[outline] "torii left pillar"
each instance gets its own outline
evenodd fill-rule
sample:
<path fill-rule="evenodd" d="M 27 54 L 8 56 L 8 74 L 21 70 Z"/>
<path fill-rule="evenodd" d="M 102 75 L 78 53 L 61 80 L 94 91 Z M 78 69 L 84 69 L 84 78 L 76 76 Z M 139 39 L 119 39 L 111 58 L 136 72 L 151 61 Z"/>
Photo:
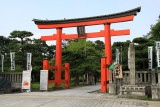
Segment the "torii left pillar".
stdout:
<path fill-rule="evenodd" d="M 61 62 L 62 52 L 62 38 L 61 40 L 62 34 L 62 28 L 56 28 L 57 32 L 56 39 L 56 53 L 55 66 L 57 66 L 57 69 L 55 69 L 55 86 L 61 86 L 61 66 L 62 60 Z"/>

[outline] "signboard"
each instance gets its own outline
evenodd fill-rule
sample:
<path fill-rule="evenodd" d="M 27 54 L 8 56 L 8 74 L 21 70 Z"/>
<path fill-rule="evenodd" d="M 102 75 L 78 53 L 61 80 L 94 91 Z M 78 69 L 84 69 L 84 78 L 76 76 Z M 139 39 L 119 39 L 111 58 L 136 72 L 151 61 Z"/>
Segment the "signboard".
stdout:
<path fill-rule="evenodd" d="M 153 58 L 152 59 L 153 55 L 153 46 L 149 46 L 148 49 L 148 69 L 152 69 L 152 64 L 153 60 L 152 62 Z"/>
<path fill-rule="evenodd" d="M 120 55 L 119 49 L 116 49 L 116 64 L 119 64 L 119 53 Z"/>
<path fill-rule="evenodd" d="M 31 71 L 27 70 L 29 71 L 23 71 L 22 82 L 22 89 L 28 89 L 30 92 L 31 82 Z"/>
<path fill-rule="evenodd" d="M 48 90 L 48 70 L 41 70 L 40 73 L 40 90 Z"/>
<path fill-rule="evenodd" d="M 81 26 L 77 26 L 77 29 L 78 37 L 86 37 L 85 30 L 85 26 L 83 25 L 79 25 Z"/>
<path fill-rule="evenodd" d="M 116 78 L 123 78 L 122 69 L 122 65 L 118 64 L 117 64 L 115 65 L 114 66 L 113 73 L 113 77 Z"/>
<path fill-rule="evenodd" d="M 11 64 L 11 71 L 14 70 L 15 70 L 15 52 L 10 52 Z"/>
<path fill-rule="evenodd" d="M 159 47 L 160 49 L 160 41 L 155 41 L 156 43 L 156 51 Z"/>
<path fill-rule="evenodd" d="M 157 60 L 157 67 L 160 67 L 160 41 L 156 41 L 156 48 Z"/>
<path fill-rule="evenodd" d="M 1 55 L 1 69 L 3 73 L 3 65 L 4 59 L 4 55 Z"/>
<path fill-rule="evenodd" d="M 157 50 L 157 66 L 160 67 L 160 46 Z"/>
<path fill-rule="evenodd" d="M 128 69 L 130 69 L 130 46 L 128 49 Z"/>
<path fill-rule="evenodd" d="M 31 70 L 32 71 L 31 61 L 32 57 L 32 53 L 27 53 L 27 70 Z"/>

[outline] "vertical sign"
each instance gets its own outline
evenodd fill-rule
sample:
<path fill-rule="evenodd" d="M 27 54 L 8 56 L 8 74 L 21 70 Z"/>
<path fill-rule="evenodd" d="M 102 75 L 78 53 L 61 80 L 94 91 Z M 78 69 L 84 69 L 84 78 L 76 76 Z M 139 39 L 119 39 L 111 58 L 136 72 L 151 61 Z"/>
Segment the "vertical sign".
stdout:
<path fill-rule="evenodd" d="M 128 49 L 128 69 L 130 69 L 130 46 Z"/>
<path fill-rule="evenodd" d="M 23 71 L 22 82 L 22 89 L 26 89 L 30 91 L 31 83 L 31 71 L 27 70 L 29 71 Z"/>
<path fill-rule="evenodd" d="M 31 70 L 32 71 L 31 61 L 32 57 L 32 53 L 27 53 L 27 70 Z"/>
<path fill-rule="evenodd" d="M 4 55 L 1 55 L 1 70 L 3 73 L 3 65 L 4 59 Z"/>
<path fill-rule="evenodd" d="M 153 50 L 153 46 L 149 46 L 148 49 L 148 69 L 152 69 L 152 64 L 153 60 L 152 62 Z"/>
<path fill-rule="evenodd" d="M 116 64 L 119 64 L 119 53 L 120 55 L 119 49 L 116 49 Z"/>
<path fill-rule="evenodd" d="M 15 52 L 10 52 L 11 64 L 11 71 L 14 70 L 15 70 Z"/>
<path fill-rule="evenodd" d="M 77 29 L 78 37 L 86 37 L 85 30 L 85 26 L 84 25 L 81 25 L 77 26 Z"/>
<path fill-rule="evenodd" d="M 48 90 L 48 70 L 41 70 L 40 73 L 40 90 Z"/>
<path fill-rule="evenodd" d="M 160 46 L 157 50 L 157 67 L 160 67 Z"/>
<path fill-rule="evenodd" d="M 157 60 L 157 67 L 160 67 L 160 41 L 156 41 L 156 48 Z"/>
<path fill-rule="evenodd" d="M 122 67 L 123 66 L 119 64 L 115 64 L 117 65 L 114 65 L 113 73 L 113 77 L 116 78 L 123 78 Z"/>

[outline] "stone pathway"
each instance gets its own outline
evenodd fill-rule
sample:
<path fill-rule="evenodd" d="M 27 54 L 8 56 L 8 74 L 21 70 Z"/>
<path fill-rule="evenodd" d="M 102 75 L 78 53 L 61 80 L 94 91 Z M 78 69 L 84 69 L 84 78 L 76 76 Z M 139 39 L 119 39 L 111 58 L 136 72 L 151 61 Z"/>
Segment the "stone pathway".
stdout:
<path fill-rule="evenodd" d="M 97 93 L 92 91 L 99 90 L 101 86 L 99 85 L 91 85 L 93 86 L 78 87 L 78 88 L 62 90 L 50 92 L 37 92 L 25 93 L 7 94 L 0 95 L 0 107 L 160 107 L 160 101 L 146 101 L 131 99 L 121 98 L 117 98 L 117 96 L 111 95 L 104 93 Z"/>

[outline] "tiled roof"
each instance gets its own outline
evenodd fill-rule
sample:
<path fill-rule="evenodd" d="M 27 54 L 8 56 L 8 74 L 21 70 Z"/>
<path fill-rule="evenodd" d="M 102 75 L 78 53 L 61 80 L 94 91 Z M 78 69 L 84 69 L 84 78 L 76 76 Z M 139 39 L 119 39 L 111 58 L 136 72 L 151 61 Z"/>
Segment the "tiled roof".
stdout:
<path fill-rule="evenodd" d="M 126 11 L 113 14 L 104 15 L 98 16 L 89 17 L 79 18 L 71 19 L 57 20 L 46 20 L 34 19 L 32 20 L 36 23 L 35 24 L 39 25 L 37 24 L 41 25 L 54 24 L 58 24 L 71 23 L 80 22 L 91 21 L 100 20 L 109 19 L 121 17 L 133 15 L 137 15 L 138 11 L 139 13 L 141 9 L 141 7 L 137 7 L 139 8 L 136 8 Z"/>

